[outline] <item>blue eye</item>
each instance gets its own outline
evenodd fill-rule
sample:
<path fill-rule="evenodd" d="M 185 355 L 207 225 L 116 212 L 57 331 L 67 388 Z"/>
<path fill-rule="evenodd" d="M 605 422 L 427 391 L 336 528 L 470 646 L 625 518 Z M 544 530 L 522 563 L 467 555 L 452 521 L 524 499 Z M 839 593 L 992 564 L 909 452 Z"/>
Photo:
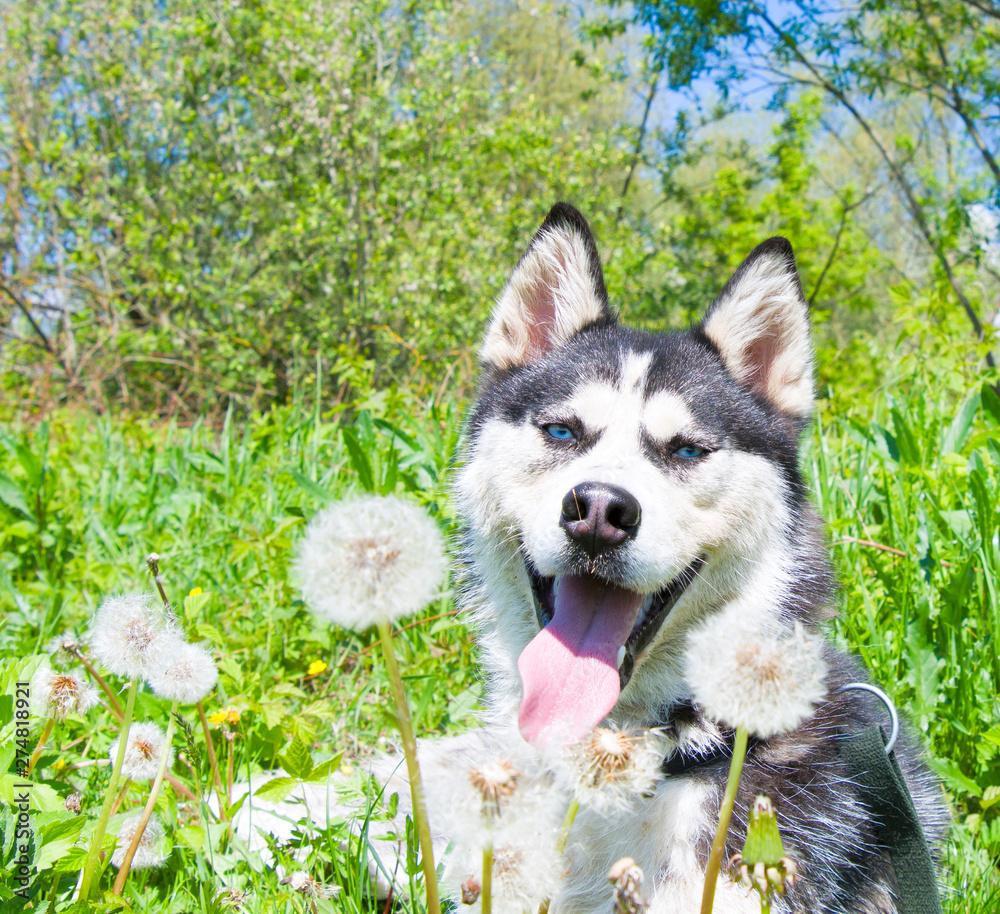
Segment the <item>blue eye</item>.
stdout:
<path fill-rule="evenodd" d="M 674 451 L 674 455 L 686 459 L 690 459 L 703 456 L 707 451 L 705 448 L 694 445 L 685 445 L 678 448 Z"/>
<path fill-rule="evenodd" d="M 542 426 L 543 429 L 548 436 L 559 441 L 571 441 L 575 440 L 575 436 L 569 427 L 563 424 L 555 423 Z"/>

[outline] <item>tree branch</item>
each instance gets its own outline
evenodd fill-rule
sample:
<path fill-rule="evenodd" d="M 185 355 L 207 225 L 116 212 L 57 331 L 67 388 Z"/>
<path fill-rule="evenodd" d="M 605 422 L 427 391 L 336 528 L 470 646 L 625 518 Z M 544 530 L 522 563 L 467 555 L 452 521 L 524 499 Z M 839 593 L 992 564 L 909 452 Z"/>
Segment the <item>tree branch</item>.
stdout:
<path fill-rule="evenodd" d="M 625 199 L 636 169 L 640 160 L 648 126 L 648 122 L 652 104 L 658 90 L 658 85 L 666 63 L 666 49 L 662 44 L 655 60 L 652 75 L 646 97 L 643 114 L 630 165 L 620 195 L 620 202 L 616 217 L 616 225 L 620 224 L 623 215 Z"/>
<path fill-rule="evenodd" d="M 0 282 L 0 291 L 4 292 L 14 303 L 19 309 L 28 321 L 34 331 L 40 339 L 47 352 L 51 355 L 56 356 L 54 348 L 51 342 L 35 320 L 31 313 L 30 309 L 24 302 L 19 295 L 14 292 L 6 283 Z"/>
<path fill-rule="evenodd" d="M 821 88 L 839 102 L 848 112 L 871 142 L 888 168 L 903 195 L 907 207 L 926 243 L 942 268 L 955 295 L 968 317 L 978 339 L 983 339 L 984 331 L 982 323 L 963 290 L 960 282 L 943 250 L 934 237 L 928 224 L 925 213 L 904 173 L 874 132 L 868 121 L 841 89 L 820 73 L 817 67 L 802 53 L 793 37 L 787 33 L 770 18 L 765 9 L 757 4 L 756 11 L 758 16 L 778 38 L 795 59 L 811 73 Z M 986 359 L 990 367 L 996 367 L 992 353 L 987 353 Z"/>

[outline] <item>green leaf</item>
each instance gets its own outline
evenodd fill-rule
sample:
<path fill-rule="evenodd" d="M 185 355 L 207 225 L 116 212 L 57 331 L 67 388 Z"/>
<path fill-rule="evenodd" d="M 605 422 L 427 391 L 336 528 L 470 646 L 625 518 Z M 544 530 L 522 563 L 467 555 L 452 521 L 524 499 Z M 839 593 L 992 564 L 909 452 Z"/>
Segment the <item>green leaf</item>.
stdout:
<path fill-rule="evenodd" d="M 22 491 L 12 479 L 0 472 L 0 500 L 12 508 L 21 512 L 31 519 L 35 519 L 33 514 L 29 507 Z"/>
<path fill-rule="evenodd" d="M 309 782 L 321 782 L 326 780 L 335 772 L 339 769 L 343 754 L 342 752 L 336 755 L 331 759 L 316 766 L 308 776 L 303 779 Z"/>
<path fill-rule="evenodd" d="M 26 443 L 19 443 L 15 449 L 18 459 L 28 478 L 28 481 L 32 489 L 37 489 L 41 488 L 44 477 L 44 471 L 42 461 L 38 459 Z"/>
<path fill-rule="evenodd" d="M 333 499 L 333 495 L 331 492 L 302 474 L 296 470 L 290 470 L 289 473 L 299 486 L 307 493 L 323 504 Z M 288 513 L 291 513 L 291 509 L 288 509 Z"/>
<path fill-rule="evenodd" d="M 212 597 L 211 593 L 202 592 L 197 594 L 190 594 L 184 598 L 183 603 L 184 615 L 189 620 L 193 620 L 208 603 Z"/>
<path fill-rule="evenodd" d="M 225 467 L 221 461 L 213 455 L 205 453 L 194 452 L 184 453 L 184 458 L 189 464 L 207 474 L 220 476 L 224 476 L 226 472 Z"/>
<path fill-rule="evenodd" d="M 240 809 L 241 809 L 249 795 L 248 793 L 245 793 L 225 809 L 225 815 L 230 821 Z"/>
<path fill-rule="evenodd" d="M 984 811 L 1000 802 L 1000 786 L 994 785 L 987 787 L 980 799 L 980 808 Z"/>
<path fill-rule="evenodd" d="M 371 463 L 354 430 L 345 426 L 340 430 L 350 458 L 351 464 L 357 473 L 360 484 L 367 492 L 375 492 L 374 476 Z"/>
<path fill-rule="evenodd" d="M 921 452 L 917 438 L 907 417 L 897 408 L 892 408 L 891 413 L 900 458 L 902 463 L 917 466 L 921 463 Z"/>
<path fill-rule="evenodd" d="M 180 842 L 195 851 L 201 850 L 205 842 L 205 830 L 198 826 L 189 825 L 176 830 L 174 834 Z"/>
<path fill-rule="evenodd" d="M 981 796 L 983 791 L 976 782 L 964 774 L 955 762 L 945 759 L 930 759 L 931 766 L 949 786 L 963 794 L 967 793 L 977 797 Z"/>
<path fill-rule="evenodd" d="M 981 401 L 986 415 L 990 417 L 993 425 L 1000 426 L 1000 397 L 997 392 L 991 384 L 985 383 L 981 389 Z"/>
<path fill-rule="evenodd" d="M 978 467 L 969 474 L 969 484 L 972 492 L 976 510 L 976 521 L 983 545 L 991 543 L 997 509 L 996 500 L 990 496 L 987 480 L 987 473 Z"/>
<path fill-rule="evenodd" d="M 81 870 L 88 855 L 88 849 L 83 847 L 73 847 L 59 858 L 53 865 L 53 870 L 57 872 L 75 872 Z"/>
<path fill-rule="evenodd" d="M 285 771 L 294 778 L 307 778 L 314 768 L 309 749 L 299 737 L 295 737 L 284 754 L 279 757 L 279 761 Z"/>
<path fill-rule="evenodd" d="M 278 777 L 267 782 L 260 787 L 254 792 L 253 797 L 273 803 L 280 803 L 300 782 L 294 778 Z"/>
<path fill-rule="evenodd" d="M 943 438 L 940 449 L 942 456 L 962 449 L 968 439 L 969 433 L 980 404 L 982 396 L 981 392 L 974 391 L 965 397 Z"/>
<path fill-rule="evenodd" d="M 55 862 L 71 852 L 79 835 L 87 821 L 85 817 L 78 816 L 49 824 L 39 829 L 39 839 L 40 850 L 35 862 L 37 869 L 42 870 L 47 868 Z"/>

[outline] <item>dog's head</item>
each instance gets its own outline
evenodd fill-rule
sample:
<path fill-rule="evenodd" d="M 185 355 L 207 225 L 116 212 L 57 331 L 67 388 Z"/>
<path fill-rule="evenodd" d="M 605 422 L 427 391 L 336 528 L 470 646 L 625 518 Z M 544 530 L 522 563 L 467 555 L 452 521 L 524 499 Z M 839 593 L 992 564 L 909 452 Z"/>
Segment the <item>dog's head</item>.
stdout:
<path fill-rule="evenodd" d="M 809 535 L 797 462 L 797 438 L 812 409 L 813 389 L 808 313 L 789 242 L 775 237 L 757 247 L 732 276 L 698 328 L 655 336 L 620 327 L 611 309 L 595 242 L 581 213 L 560 203 L 553 208 L 510 277 L 482 344 L 482 388 L 468 423 L 465 461 L 457 482 L 458 503 L 467 525 L 467 551 L 486 664 L 493 677 L 495 710 L 517 713 L 524 738 L 536 743 L 579 738 L 611 712 L 626 720 L 684 698 L 678 658 L 691 622 L 724 605 L 745 604 L 745 612 L 772 618 L 788 613 L 800 537 Z"/>

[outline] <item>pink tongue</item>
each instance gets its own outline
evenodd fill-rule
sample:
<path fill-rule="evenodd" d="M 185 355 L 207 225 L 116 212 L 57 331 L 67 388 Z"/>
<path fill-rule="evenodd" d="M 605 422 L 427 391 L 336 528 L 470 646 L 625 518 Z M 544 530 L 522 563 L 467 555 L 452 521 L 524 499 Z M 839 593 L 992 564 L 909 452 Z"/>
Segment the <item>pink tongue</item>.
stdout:
<path fill-rule="evenodd" d="M 518 725 L 524 738 L 534 746 L 575 743 L 589 733 L 616 704 L 620 691 L 617 655 L 635 625 L 643 600 L 641 595 L 583 576 L 565 576 L 560 579 L 552 620 L 525 648 L 517 661 L 523 689 Z"/>

